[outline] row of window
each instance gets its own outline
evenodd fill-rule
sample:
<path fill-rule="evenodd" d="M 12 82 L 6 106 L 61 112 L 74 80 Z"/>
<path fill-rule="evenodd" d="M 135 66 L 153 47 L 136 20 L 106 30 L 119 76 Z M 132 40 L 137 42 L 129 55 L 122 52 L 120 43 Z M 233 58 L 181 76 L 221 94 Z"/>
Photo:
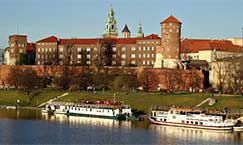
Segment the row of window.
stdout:
<path fill-rule="evenodd" d="M 138 44 L 159 44 L 159 41 L 138 41 Z"/>
<path fill-rule="evenodd" d="M 37 43 L 37 45 L 56 45 L 56 43 L 53 43 L 50 42 L 46 43 Z"/>
<path fill-rule="evenodd" d="M 11 42 L 10 47 L 25 47 L 25 43 L 12 43 Z"/>
<path fill-rule="evenodd" d="M 130 63 L 125 62 L 127 61 L 122 60 L 121 63 L 122 66 L 129 65 L 127 64 L 137 65 L 135 60 L 130 61 Z M 146 60 L 142 61 L 142 65 L 152 65 L 155 63 L 152 61 L 144 61 Z M 45 61 L 38 61 L 37 64 L 40 65 L 45 63 Z M 86 63 L 86 65 L 91 65 L 91 61 L 89 60 L 87 60 Z M 118 64 L 117 61 L 113 60 L 112 63 L 112 65 L 114 65 Z M 60 59 L 59 64 L 62 65 L 64 64 L 62 59 L 61 61 Z M 76 62 L 77 64 L 81 64 L 81 60 L 77 60 Z M 70 61 L 71 66 L 73 64 L 75 64 L 75 62 L 71 60 Z"/>

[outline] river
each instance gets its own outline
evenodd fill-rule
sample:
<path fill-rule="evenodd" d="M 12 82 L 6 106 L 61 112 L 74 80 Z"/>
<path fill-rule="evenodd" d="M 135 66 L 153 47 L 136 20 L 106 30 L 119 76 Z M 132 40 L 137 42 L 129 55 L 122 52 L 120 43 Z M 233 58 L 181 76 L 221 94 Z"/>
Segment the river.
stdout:
<path fill-rule="evenodd" d="M 0 144 L 117 144 L 158 145 L 243 145 L 243 133 L 238 132 L 226 133 L 203 130 L 191 129 L 172 127 L 168 127 L 150 124 L 146 121 L 119 121 L 110 119 L 96 118 L 82 117 L 59 115 L 50 116 L 46 114 L 42 114 L 39 110 L 29 110 L 23 109 L 17 110 L 12 110 L 0 109 Z"/>

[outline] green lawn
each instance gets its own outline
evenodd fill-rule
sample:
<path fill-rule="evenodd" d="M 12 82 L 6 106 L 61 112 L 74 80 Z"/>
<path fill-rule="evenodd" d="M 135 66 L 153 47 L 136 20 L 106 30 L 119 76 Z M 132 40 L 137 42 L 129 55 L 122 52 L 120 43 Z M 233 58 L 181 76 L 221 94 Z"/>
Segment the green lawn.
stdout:
<path fill-rule="evenodd" d="M 171 105 L 182 106 L 195 106 L 205 99 L 212 95 L 204 93 L 186 94 L 173 94 L 161 95 L 157 92 L 148 94 L 144 92 L 140 92 L 127 94 L 126 92 L 121 92 L 116 95 L 116 100 L 124 102 L 125 104 L 129 104 L 132 108 L 141 111 L 148 112 L 151 107 L 159 105 L 159 106 L 164 107 Z M 50 89 L 45 89 L 40 91 L 36 91 L 32 98 L 28 97 L 27 93 L 23 91 L 13 90 L 6 91 L 4 90 L 0 90 L 0 105 L 15 105 L 17 99 L 22 100 L 20 105 L 25 106 L 36 106 L 48 100 L 66 92 L 58 90 Z M 59 99 L 58 101 L 75 102 L 86 100 L 98 100 L 96 99 L 104 100 L 108 100 L 113 101 L 113 92 L 109 91 L 99 91 L 95 94 L 92 92 L 88 92 L 84 91 L 80 92 L 69 92 L 69 95 Z M 211 108 L 224 109 L 225 107 L 234 109 L 238 109 L 243 108 L 243 96 L 229 95 L 215 95 L 215 99 L 217 99 L 217 103 L 213 106 L 209 106 L 206 104 L 200 107 L 207 108 Z"/>
<path fill-rule="evenodd" d="M 189 94 L 161 95 L 158 93 L 149 93 L 149 94 L 142 92 L 126 94 L 125 92 L 121 93 L 118 93 L 116 99 L 117 100 L 124 102 L 125 104 L 129 104 L 133 109 L 135 109 L 147 112 L 151 107 L 159 105 L 162 106 L 174 105 L 187 106 L 194 106 L 199 103 L 206 98 L 209 97 L 209 94 Z M 94 100 L 99 99 L 104 100 L 108 100 L 112 101 L 113 99 L 113 94 L 112 92 L 108 92 L 102 93 L 104 92 L 98 92 L 95 94 L 91 92 L 72 92 L 67 96 L 65 97 L 58 100 L 58 101 L 75 102 L 83 100 Z"/>

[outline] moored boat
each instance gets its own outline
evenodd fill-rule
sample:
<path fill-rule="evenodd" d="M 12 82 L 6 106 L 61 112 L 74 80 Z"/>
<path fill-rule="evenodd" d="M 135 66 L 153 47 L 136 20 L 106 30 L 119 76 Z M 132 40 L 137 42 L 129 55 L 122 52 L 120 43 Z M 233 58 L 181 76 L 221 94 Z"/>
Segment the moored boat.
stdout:
<path fill-rule="evenodd" d="M 234 126 L 236 122 L 233 120 L 227 120 L 224 115 L 212 115 L 203 113 L 200 110 L 191 108 L 187 108 L 171 107 L 168 111 L 166 110 L 153 109 L 149 118 L 150 122 L 155 124 L 171 126 L 183 127 L 194 128 L 203 129 L 214 130 L 225 131 L 229 130 L 232 131 Z"/>
<path fill-rule="evenodd" d="M 107 101 L 99 101 L 99 100 L 95 102 L 91 102 L 87 101 L 84 103 L 77 104 L 73 104 L 70 106 L 69 107 L 68 114 L 70 115 L 81 116 L 85 116 L 111 118 L 124 120 L 125 119 L 132 115 L 132 113 L 131 109 L 128 105 L 124 105 L 118 102 L 114 103 Z"/>
<path fill-rule="evenodd" d="M 117 119 L 121 119 L 121 120 L 129 118 L 132 114 L 131 108 L 127 105 L 124 105 L 118 102 L 113 103 L 108 101 L 101 101 L 99 100 L 95 102 L 87 101 L 86 101 L 82 103 L 74 103 L 54 102 L 46 105 L 46 107 L 41 111 L 44 113 L 63 114 L 65 114 L 73 116 L 84 116 L 97 117 L 110 118 Z"/>

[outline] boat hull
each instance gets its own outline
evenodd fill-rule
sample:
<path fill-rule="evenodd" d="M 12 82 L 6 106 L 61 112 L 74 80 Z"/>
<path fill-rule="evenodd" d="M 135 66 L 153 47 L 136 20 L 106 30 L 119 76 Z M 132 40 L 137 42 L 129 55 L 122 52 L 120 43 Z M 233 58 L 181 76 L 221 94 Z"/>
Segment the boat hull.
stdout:
<path fill-rule="evenodd" d="M 229 132 L 233 131 L 233 126 L 220 127 L 210 126 L 197 125 L 185 124 L 179 123 L 169 122 L 165 122 L 157 121 L 150 117 L 148 118 L 151 123 L 160 125 L 169 126 L 183 127 L 190 128 L 204 129 L 209 130 L 221 131 L 225 131 Z"/>
<path fill-rule="evenodd" d="M 79 116 L 90 117 L 103 118 L 116 119 L 121 120 L 125 120 L 126 118 L 126 116 L 122 114 L 120 114 L 116 116 L 108 116 L 102 115 L 88 114 L 74 113 L 67 113 L 68 115 L 73 116 Z"/>

